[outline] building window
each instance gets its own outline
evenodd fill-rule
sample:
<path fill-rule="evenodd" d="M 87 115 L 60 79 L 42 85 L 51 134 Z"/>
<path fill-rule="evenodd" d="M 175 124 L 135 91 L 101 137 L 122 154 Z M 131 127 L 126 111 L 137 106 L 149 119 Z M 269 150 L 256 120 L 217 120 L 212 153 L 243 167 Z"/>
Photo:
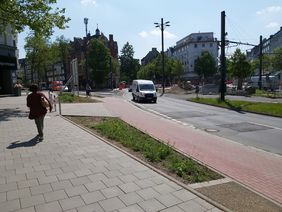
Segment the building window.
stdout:
<path fill-rule="evenodd" d="M 213 47 L 213 43 L 210 43 L 210 47 Z"/>
<path fill-rule="evenodd" d="M 194 48 L 197 48 L 197 44 L 194 44 Z"/>
<path fill-rule="evenodd" d="M 205 44 L 203 42 L 202 47 L 205 47 Z"/>

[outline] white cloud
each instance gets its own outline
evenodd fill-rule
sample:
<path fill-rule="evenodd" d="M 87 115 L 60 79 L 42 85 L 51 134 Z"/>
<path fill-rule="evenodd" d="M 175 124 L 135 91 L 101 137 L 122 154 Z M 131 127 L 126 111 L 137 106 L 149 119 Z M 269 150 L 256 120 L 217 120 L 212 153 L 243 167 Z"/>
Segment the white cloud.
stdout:
<path fill-rule="evenodd" d="M 143 38 L 161 37 L 161 31 L 159 29 L 155 29 L 149 32 L 145 31 L 140 32 L 139 35 L 140 36 Z M 164 38 L 167 39 L 173 39 L 177 38 L 177 36 L 165 30 L 164 31 Z"/>
<path fill-rule="evenodd" d="M 149 36 L 149 34 L 145 31 L 143 31 L 138 34 L 143 38 L 145 38 Z"/>
<path fill-rule="evenodd" d="M 169 39 L 173 39 L 177 37 L 177 36 L 167 31 L 164 31 L 164 37 Z"/>
<path fill-rule="evenodd" d="M 279 23 L 275 22 L 270 22 L 267 26 L 266 24 L 266 28 L 278 28 L 279 27 Z"/>
<path fill-rule="evenodd" d="M 97 4 L 96 3 L 96 0 L 80 0 L 80 2 L 83 6 L 87 6 L 92 4 L 93 5 Z"/>
<path fill-rule="evenodd" d="M 164 38 L 173 39 L 177 37 L 177 36 L 165 30 L 164 31 Z M 149 33 L 153 34 L 151 35 L 157 36 L 161 36 L 161 31 L 156 29 L 155 29 Z"/>
<path fill-rule="evenodd" d="M 151 31 L 150 34 L 156 36 L 160 36 L 160 32 L 161 34 L 160 30 L 155 29 Z"/>
<path fill-rule="evenodd" d="M 272 6 L 268 7 L 264 9 L 260 10 L 255 13 L 258 15 L 265 15 L 269 14 L 278 13 L 282 11 L 282 7 L 280 6 Z"/>

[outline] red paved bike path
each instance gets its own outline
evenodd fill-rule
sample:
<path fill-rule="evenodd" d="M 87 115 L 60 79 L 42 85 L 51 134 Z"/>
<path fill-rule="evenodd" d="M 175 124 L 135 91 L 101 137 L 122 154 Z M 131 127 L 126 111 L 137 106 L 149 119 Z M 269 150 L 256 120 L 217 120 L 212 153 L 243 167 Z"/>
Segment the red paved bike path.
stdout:
<path fill-rule="evenodd" d="M 147 133 L 156 138 L 169 143 L 179 150 L 209 166 L 241 183 L 282 204 L 282 157 L 277 155 L 262 151 L 233 142 L 233 141 L 218 137 L 214 135 L 182 125 L 176 122 L 142 110 L 126 101 L 119 98 L 111 97 L 103 99 L 106 108 L 125 121 L 135 127 Z"/>

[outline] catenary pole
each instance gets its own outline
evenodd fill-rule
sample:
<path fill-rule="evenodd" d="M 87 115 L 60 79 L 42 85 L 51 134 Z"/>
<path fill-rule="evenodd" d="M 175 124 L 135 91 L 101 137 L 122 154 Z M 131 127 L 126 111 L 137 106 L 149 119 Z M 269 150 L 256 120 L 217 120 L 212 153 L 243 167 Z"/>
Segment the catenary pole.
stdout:
<path fill-rule="evenodd" d="M 220 99 L 221 101 L 225 101 L 226 84 L 225 85 L 226 71 L 226 66 L 225 49 L 225 34 L 226 36 L 225 29 L 225 11 L 222 11 L 221 14 L 221 47 L 220 64 L 221 79 L 220 86 Z"/>

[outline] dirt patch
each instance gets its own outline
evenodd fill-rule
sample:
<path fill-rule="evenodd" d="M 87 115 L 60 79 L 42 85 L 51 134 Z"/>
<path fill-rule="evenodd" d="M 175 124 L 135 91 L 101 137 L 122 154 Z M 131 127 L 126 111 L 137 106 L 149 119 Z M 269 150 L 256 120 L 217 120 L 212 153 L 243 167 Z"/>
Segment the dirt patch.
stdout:
<path fill-rule="evenodd" d="M 244 212 L 254 212 L 252 211 L 261 212 L 281 212 L 282 208 L 270 201 L 240 185 L 234 182 L 230 182 L 217 185 L 195 189 L 199 192 L 229 209 L 233 211 Z"/>
<path fill-rule="evenodd" d="M 166 88 L 165 92 L 168 93 L 173 94 L 177 94 L 181 95 L 190 94 L 194 92 L 191 90 L 186 90 L 182 88 L 177 85 L 175 85 L 169 88 Z"/>

